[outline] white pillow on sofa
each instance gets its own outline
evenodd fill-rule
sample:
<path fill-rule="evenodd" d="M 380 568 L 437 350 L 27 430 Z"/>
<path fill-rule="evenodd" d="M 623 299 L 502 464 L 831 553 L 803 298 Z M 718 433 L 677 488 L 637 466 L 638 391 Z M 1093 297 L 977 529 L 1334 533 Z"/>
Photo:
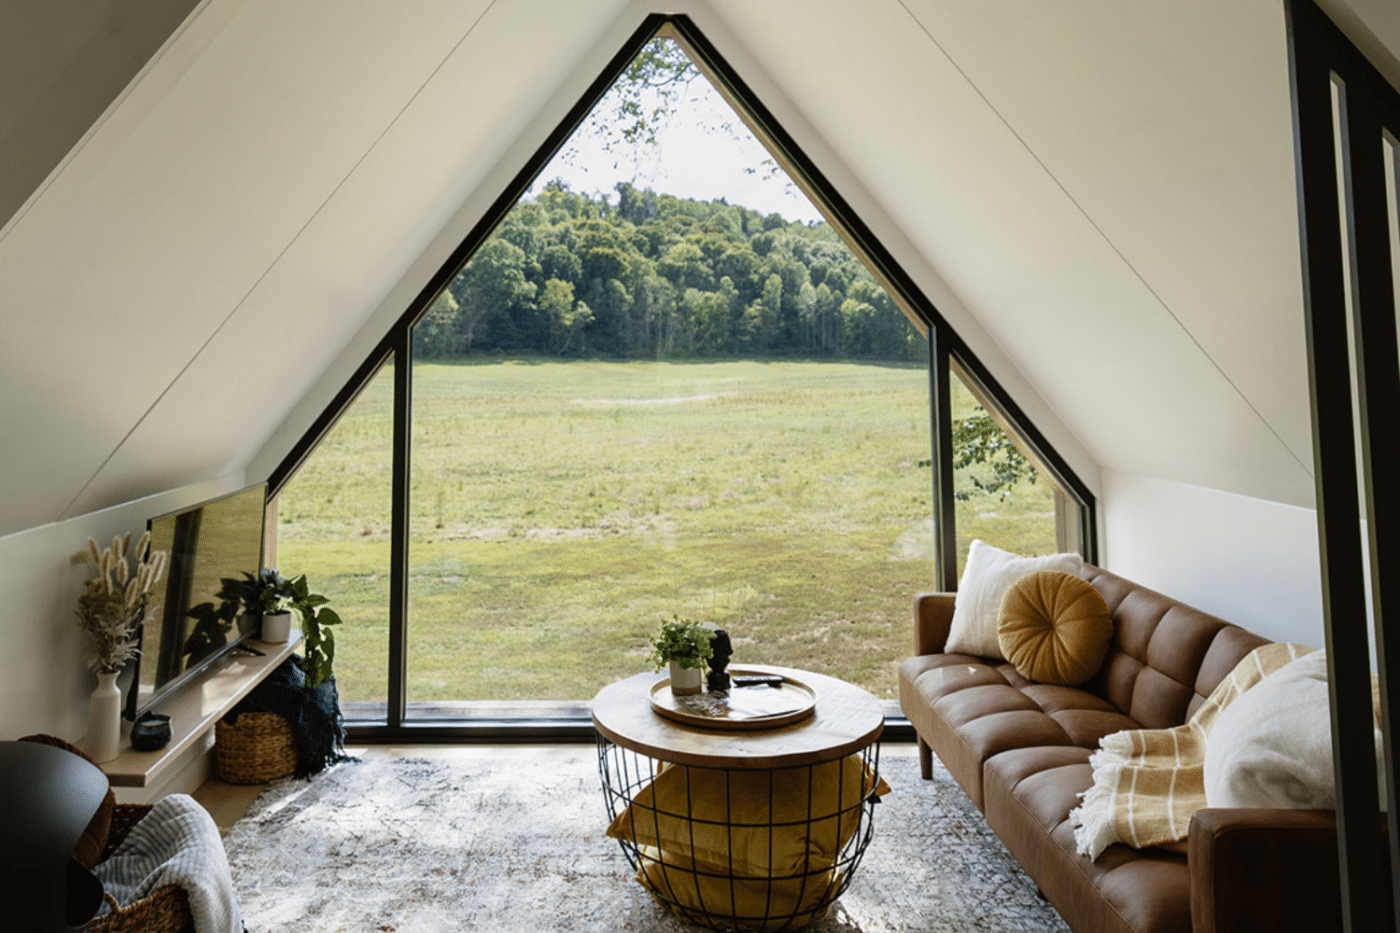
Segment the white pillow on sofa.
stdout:
<path fill-rule="evenodd" d="M 1203 765 L 1206 801 L 1209 807 L 1240 807 L 1334 809 L 1335 797 L 1327 657 L 1325 651 L 1319 650 L 1306 654 L 1265 677 L 1234 700 L 1219 715 L 1208 734 Z M 1373 722 L 1379 784 L 1384 809 L 1384 760 L 1381 733 Z"/>
<path fill-rule="evenodd" d="M 1019 579 L 1029 573 L 1042 570 L 1054 570 L 1079 575 L 1083 564 L 1082 556 L 1073 552 L 1036 557 L 1022 557 L 997 548 L 975 539 L 971 542 L 965 569 L 959 582 L 950 630 L 944 650 L 949 653 L 959 653 L 995 658 L 1003 657 L 998 641 L 998 618 L 1001 604 L 1006 591 Z"/>

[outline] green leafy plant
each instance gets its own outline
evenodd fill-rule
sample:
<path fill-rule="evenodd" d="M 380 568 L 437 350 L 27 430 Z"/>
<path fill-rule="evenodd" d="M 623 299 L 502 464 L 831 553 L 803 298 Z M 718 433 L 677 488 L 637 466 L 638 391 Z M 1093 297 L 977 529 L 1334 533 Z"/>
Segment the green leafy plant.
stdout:
<path fill-rule="evenodd" d="M 226 603 L 235 603 L 243 606 L 246 612 L 263 614 L 290 611 L 299 613 L 302 620 L 303 639 L 301 668 L 306 675 L 306 688 L 314 689 L 331 677 L 335 650 L 333 631 L 326 627 L 341 623 L 339 615 L 327 606 L 330 600 L 323 595 L 311 593 L 305 573 L 292 579 L 282 576 L 276 569 L 264 568 L 256 575 L 244 571 L 244 579 L 222 578 L 222 587 L 217 596 Z"/>
<path fill-rule="evenodd" d="M 649 660 L 658 671 L 667 664 L 674 663 L 683 669 L 703 668 L 712 655 L 713 630 L 702 623 L 683 619 L 677 616 L 671 621 L 664 622 L 651 640 L 652 651 Z"/>
<path fill-rule="evenodd" d="M 304 639 L 302 669 L 306 675 L 306 687 L 313 690 L 331 677 L 335 650 L 334 636 L 328 626 L 339 624 L 341 620 L 338 614 L 327 606 L 329 599 L 323 595 L 311 593 L 304 573 L 290 582 L 295 595 L 290 604 L 291 609 L 301 614 Z"/>

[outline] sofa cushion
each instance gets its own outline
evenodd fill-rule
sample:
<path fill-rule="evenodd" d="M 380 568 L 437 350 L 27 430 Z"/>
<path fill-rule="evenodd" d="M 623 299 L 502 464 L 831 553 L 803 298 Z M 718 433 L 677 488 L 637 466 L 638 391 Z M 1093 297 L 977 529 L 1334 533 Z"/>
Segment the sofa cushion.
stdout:
<path fill-rule="evenodd" d="M 855 815 L 869 795 L 883 796 L 891 790 L 885 780 L 865 766 L 859 754 L 815 765 L 769 770 L 719 770 L 666 765 L 606 829 L 609 836 L 659 848 L 669 863 L 673 855 L 707 870 L 753 878 L 790 875 L 835 865 L 841 851 L 858 827 Z"/>
<path fill-rule="evenodd" d="M 1184 856 L 1162 850 L 1136 850 L 1120 845 L 1111 846 L 1095 863 L 1077 854 L 1068 814 L 1092 779 L 1087 748 L 1025 748 L 1006 752 L 988 760 L 984 776 L 987 822 L 1060 913 L 1076 919 L 1076 929 L 1130 933 L 1160 933 L 1190 929 L 1190 880 Z"/>
<path fill-rule="evenodd" d="M 761 930 L 778 929 L 790 923 L 792 928 L 801 928 L 825 917 L 832 890 L 839 890 L 843 881 L 842 874 L 832 867 L 803 870 L 796 874 L 757 878 L 723 877 L 715 868 L 698 865 L 683 854 L 643 845 L 639 847 L 640 855 L 636 879 L 673 915 L 690 924 L 712 926 L 718 921 L 721 929 Z"/>
<path fill-rule="evenodd" d="M 1268 675 L 1221 712 L 1208 736 L 1203 761 L 1204 790 L 1209 807 L 1250 808 L 1334 809 L 1336 800 L 1327 652 L 1319 650 L 1308 653 Z M 1373 720 L 1376 767 L 1382 809 L 1386 809 L 1384 747 L 1381 730 Z"/>
<path fill-rule="evenodd" d="M 998 549 L 979 540 L 973 540 L 970 545 L 966 564 L 958 585 L 958 593 L 945 651 L 990 658 L 1003 658 L 997 636 L 997 623 L 1003 596 L 1017 580 L 1031 572 L 1048 569 L 1078 574 L 1084 565 L 1079 554 L 1066 553 L 1037 557 L 1023 557 Z"/>
<path fill-rule="evenodd" d="M 1113 624 L 1105 601 L 1089 583 L 1076 575 L 1043 569 L 1023 576 L 1008 589 L 1003 599 L 998 620 L 998 640 L 1002 655 L 1028 680 L 1038 683 L 1079 686 L 1096 674 L 1105 659 L 1113 632 Z"/>
<path fill-rule="evenodd" d="M 1184 723 L 1241 658 L 1268 640 L 1087 563 L 1081 573 L 1105 599 L 1116 626 L 1108 655 L 1099 673 L 1083 686 L 1101 696 L 1144 728 L 1167 728 Z"/>
<path fill-rule="evenodd" d="M 1048 685 L 1031 685 L 1023 688 L 1022 692 L 1036 703 L 1045 714 L 1056 721 L 1069 737 L 1072 745 L 1090 749 L 1096 748 L 1104 736 L 1126 729 L 1136 728 L 1131 718 L 1124 715 L 1103 699 L 1081 689 Z"/>
<path fill-rule="evenodd" d="M 1021 677 L 1009 663 L 996 663 L 961 655 L 926 655 L 908 659 L 900 666 L 901 705 L 920 736 L 929 744 L 976 805 L 982 806 L 982 767 L 989 758 L 1010 749 L 1064 746 L 1093 750 L 1103 735 L 1139 726 L 1101 698 L 1079 688 L 1033 684 Z"/>

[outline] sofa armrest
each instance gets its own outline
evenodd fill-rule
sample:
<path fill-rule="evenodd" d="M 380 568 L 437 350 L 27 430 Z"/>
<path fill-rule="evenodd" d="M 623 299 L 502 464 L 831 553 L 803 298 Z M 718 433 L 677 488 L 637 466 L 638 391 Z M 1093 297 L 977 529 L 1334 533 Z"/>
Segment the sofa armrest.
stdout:
<path fill-rule="evenodd" d="M 954 608 L 955 594 L 939 592 L 918 593 L 914 598 L 914 613 L 915 655 L 933 654 L 943 651 L 950 629 Z"/>
<path fill-rule="evenodd" d="M 1342 927 L 1335 812 L 1331 810 L 1209 808 L 1197 811 L 1191 820 L 1188 843 L 1193 933 L 1277 933 L 1281 931 L 1341 931 Z"/>

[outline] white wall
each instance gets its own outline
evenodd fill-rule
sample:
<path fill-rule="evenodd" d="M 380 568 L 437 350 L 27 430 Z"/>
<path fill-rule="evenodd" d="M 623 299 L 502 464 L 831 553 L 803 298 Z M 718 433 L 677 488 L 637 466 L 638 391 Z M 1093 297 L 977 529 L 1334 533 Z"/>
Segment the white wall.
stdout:
<path fill-rule="evenodd" d="M 0 537 L 0 646 L 0 741 L 42 731 L 76 743 L 85 733 L 88 698 L 97 681 L 84 664 L 86 637 L 77 624 L 74 611 L 85 581 L 93 575 L 90 563 L 74 563 L 72 557 L 85 549 L 89 535 L 104 543 L 119 534 L 140 534 L 149 518 L 241 488 L 241 474 L 145 498 L 71 519 Z"/>
<path fill-rule="evenodd" d="M 1113 572 L 1271 639 L 1323 647 L 1324 633 L 1316 512 L 1312 510 L 1155 478 L 1104 470 L 1100 501 L 1104 531 L 1103 566 Z"/>

